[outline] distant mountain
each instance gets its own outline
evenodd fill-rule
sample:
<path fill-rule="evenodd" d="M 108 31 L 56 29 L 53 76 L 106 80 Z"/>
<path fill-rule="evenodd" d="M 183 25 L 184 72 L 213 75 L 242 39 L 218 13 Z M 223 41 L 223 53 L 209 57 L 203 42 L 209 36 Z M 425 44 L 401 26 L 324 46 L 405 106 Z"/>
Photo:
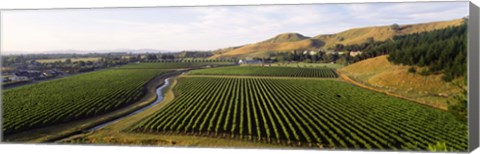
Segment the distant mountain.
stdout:
<path fill-rule="evenodd" d="M 1 55 L 10 55 L 29 54 L 80 54 L 99 53 L 117 53 L 121 52 L 134 53 L 150 53 L 169 52 L 181 52 L 179 51 L 162 50 L 154 49 L 122 49 L 102 50 L 76 50 L 68 49 L 66 50 L 59 50 L 39 51 L 2 51 Z"/>
<path fill-rule="evenodd" d="M 347 45 L 360 44 L 371 40 L 376 41 L 384 41 L 392 38 L 398 35 L 402 35 L 441 29 L 451 26 L 457 26 L 463 24 L 464 18 L 455 20 L 405 25 L 391 25 L 357 28 L 352 29 L 341 32 L 340 33 L 324 35 L 319 35 L 312 37 L 307 37 L 297 33 L 284 33 L 267 40 L 255 43 L 239 46 L 221 49 L 214 51 L 215 55 L 210 58 L 237 57 L 241 58 L 246 57 L 252 57 L 256 56 L 259 57 L 266 56 L 268 52 L 290 51 L 295 50 L 302 50 L 326 48 L 326 49 L 334 47 L 338 44 Z"/>

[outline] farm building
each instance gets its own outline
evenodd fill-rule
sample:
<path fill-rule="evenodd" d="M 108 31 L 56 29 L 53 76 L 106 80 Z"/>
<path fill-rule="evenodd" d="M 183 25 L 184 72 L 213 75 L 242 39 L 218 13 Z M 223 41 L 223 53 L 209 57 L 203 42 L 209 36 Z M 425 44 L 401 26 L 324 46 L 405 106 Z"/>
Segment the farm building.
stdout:
<path fill-rule="evenodd" d="M 12 80 L 17 81 L 24 81 L 29 80 L 29 77 L 25 76 L 20 76 L 14 75 L 12 78 Z"/>
<path fill-rule="evenodd" d="M 40 76 L 42 73 L 42 72 L 34 70 L 21 70 L 19 71 L 18 71 L 14 74 L 17 76 L 21 76 L 30 77 L 32 78 Z"/>
<path fill-rule="evenodd" d="M 262 61 L 260 60 L 246 60 L 244 59 L 242 60 L 243 59 L 239 60 L 239 62 L 237 63 L 242 64 L 262 64 Z"/>
<path fill-rule="evenodd" d="M 12 80 L 7 76 L 3 76 L 0 78 L 1 82 L 9 82 Z"/>
<path fill-rule="evenodd" d="M 305 55 L 307 54 L 311 55 L 315 55 L 319 53 L 321 51 L 316 51 L 310 50 L 312 51 L 306 50 L 302 53 Z"/>
<path fill-rule="evenodd" d="M 354 57 L 362 54 L 362 52 L 360 51 L 351 51 L 350 54 L 351 57 Z"/>

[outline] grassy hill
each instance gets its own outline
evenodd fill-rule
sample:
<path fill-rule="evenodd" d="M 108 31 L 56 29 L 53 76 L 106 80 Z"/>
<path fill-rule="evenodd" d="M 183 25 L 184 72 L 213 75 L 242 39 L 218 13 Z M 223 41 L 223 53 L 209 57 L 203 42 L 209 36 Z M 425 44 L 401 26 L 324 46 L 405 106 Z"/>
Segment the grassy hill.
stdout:
<path fill-rule="evenodd" d="M 259 57 L 266 56 L 269 51 L 288 51 L 301 49 L 302 50 L 313 48 L 320 47 L 324 45 L 320 40 L 312 39 L 297 33 L 284 33 L 276 36 L 270 39 L 260 42 L 237 47 L 231 47 L 214 51 L 214 53 L 219 53 L 210 58 L 231 57 L 238 57 L 243 58 L 249 56 L 254 56 Z"/>
<path fill-rule="evenodd" d="M 299 41 L 303 40 L 308 39 L 311 37 L 307 37 L 302 35 L 298 33 L 284 33 L 276 36 L 275 37 L 262 42 L 260 43 L 275 43 L 292 42 Z"/>
<path fill-rule="evenodd" d="M 268 52 L 273 51 L 286 51 L 299 50 L 303 50 L 321 47 L 324 43 L 318 40 L 310 39 L 303 39 L 305 40 L 289 42 L 271 43 L 267 43 L 265 42 L 246 45 L 239 48 L 233 50 L 227 51 L 221 54 L 217 54 L 209 58 L 231 57 L 237 57 L 242 58 L 250 56 L 255 57 L 260 57 L 267 56 Z"/>
<path fill-rule="evenodd" d="M 365 42 L 372 38 L 376 41 L 384 41 L 392 38 L 397 35 L 402 35 L 435 30 L 438 29 L 442 29 L 451 26 L 456 26 L 461 25 L 464 19 L 458 19 L 454 20 L 426 23 L 406 25 L 401 25 L 395 29 L 390 25 L 370 27 L 350 29 L 336 34 L 323 35 L 319 35 L 310 38 L 297 33 L 286 33 L 278 35 L 270 39 L 256 43 L 249 44 L 241 46 L 232 47 L 221 49 L 214 51 L 215 55 L 209 58 L 236 57 L 242 58 L 250 56 L 253 57 L 257 56 L 258 57 L 266 56 L 269 51 L 283 51 L 302 50 L 311 49 L 328 48 L 333 47 L 337 44 L 349 45 L 356 44 L 360 44 Z"/>
<path fill-rule="evenodd" d="M 441 74 L 425 76 L 413 73 L 408 73 L 409 66 L 397 65 L 392 64 L 387 60 L 387 56 L 381 56 L 373 58 L 367 59 L 348 66 L 338 70 L 339 73 L 346 76 L 351 79 L 370 88 L 376 89 L 378 91 L 389 93 L 410 99 L 423 104 L 446 110 L 447 106 L 446 100 L 451 96 L 458 93 L 461 89 L 454 85 L 460 83 L 462 79 L 457 79 L 452 82 L 446 82 L 441 79 L 442 75 Z"/>
<path fill-rule="evenodd" d="M 336 34 L 330 35 L 319 35 L 312 38 L 318 39 L 326 43 L 326 47 L 332 47 L 338 44 L 348 45 L 359 44 L 366 42 L 369 38 L 373 38 L 376 41 L 384 41 L 393 37 L 393 36 L 411 34 L 421 32 L 429 31 L 446 28 L 450 26 L 458 26 L 463 23 L 463 19 L 455 19 L 457 20 L 435 22 L 427 23 L 416 24 L 406 25 L 401 25 L 396 31 L 390 25 L 386 26 L 380 26 L 360 28 L 356 28 L 344 31 Z"/>

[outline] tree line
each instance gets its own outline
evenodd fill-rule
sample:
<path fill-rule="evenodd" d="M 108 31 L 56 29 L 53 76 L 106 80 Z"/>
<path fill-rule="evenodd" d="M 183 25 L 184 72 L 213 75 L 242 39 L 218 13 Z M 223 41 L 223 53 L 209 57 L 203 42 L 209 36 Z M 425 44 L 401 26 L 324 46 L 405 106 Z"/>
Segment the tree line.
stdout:
<path fill-rule="evenodd" d="M 419 73 L 424 75 L 442 73 L 443 75 L 443 80 L 450 81 L 457 77 L 466 76 L 467 70 L 467 26 L 465 23 L 459 26 L 450 27 L 443 29 L 435 30 L 428 32 L 424 32 L 398 36 L 393 37 L 393 39 L 382 42 L 365 43 L 360 45 L 355 45 L 344 47 L 346 48 L 364 50 L 361 55 L 351 58 L 351 63 L 369 58 L 388 54 L 388 60 L 395 64 L 399 64 L 422 67 L 427 67 Z M 416 72 L 415 68 L 411 67 L 411 72 Z"/>

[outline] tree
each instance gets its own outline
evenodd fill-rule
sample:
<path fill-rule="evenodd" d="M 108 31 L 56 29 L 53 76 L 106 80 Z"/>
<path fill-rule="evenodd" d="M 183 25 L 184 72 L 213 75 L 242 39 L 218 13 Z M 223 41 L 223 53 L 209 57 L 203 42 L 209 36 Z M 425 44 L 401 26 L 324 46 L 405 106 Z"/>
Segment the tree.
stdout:
<path fill-rule="evenodd" d="M 342 44 L 336 44 L 335 47 L 335 51 L 340 51 L 344 50 L 344 47 L 346 47 Z"/>
<path fill-rule="evenodd" d="M 418 66 L 422 67 L 426 65 L 425 62 L 425 60 L 423 56 L 422 55 L 418 63 Z"/>
<path fill-rule="evenodd" d="M 409 73 L 414 73 L 415 75 L 416 71 L 415 67 L 410 67 L 408 70 Z"/>
<path fill-rule="evenodd" d="M 400 26 L 397 24 L 395 23 L 391 25 L 390 28 L 395 31 L 397 31 L 401 30 Z"/>
<path fill-rule="evenodd" d="M 458 119 L 464 122 L 468 121 L 467 120 L 467 115 L 468 97 L 466 88 L 462 88 L 462 92 L 460 94 L 454 95 L 452 99 L 447 101 L 448 105 L 448 111 L 452 114 L 456 116 L 457 118 Z"/>
<path fill-rule="evenodd" d="M 466 58 L 467 26 L 468 25 L 464 24 L 459 26 L 425 32 L 406 35 L 396 36 L 391 40 L 389 40 L 378 46 L 373 45 L 374 47 L 364 51 L 359 60 L 384 54 L 389 54 L 388 60 L 393 63 L 413 66 L 428 67 L 429 74 L 432 73 L 442 73 L 443 75 L 442 79 L 445 81 L 451 81 L 458 77 L 465 75 L 467 71 L 466 66 L 467 62 Z M 392 28 L 397 27 L 392 24 Z M 418 74 L 422 74 L 421 70 Z"/>
<path fill-rule="evenodd" d="M 363 45 L 366 46 L 369 44 L 373 44 L 375 41 L 373 37 L 369 37 L 368 39 L 367 37 L 366 44 Z"/>
<path fill-rule="evenodd" d="M 65 61 L 66 64 L 71 64 L 72 60 L 69 58 L 68 57 Z"/>
<path fill-rule="evenodd" d="M 284 56 L 279 54 L 279 55 L 276 56 L 276 60 L 281 63 L 285 63 L 285 57 Z"/>
<path fill-rule="evenodd" d="M 85 66 L 85 62 L 82 60 L 80 61 L 79 62 L 80 67 L 81 66 Z"/>

